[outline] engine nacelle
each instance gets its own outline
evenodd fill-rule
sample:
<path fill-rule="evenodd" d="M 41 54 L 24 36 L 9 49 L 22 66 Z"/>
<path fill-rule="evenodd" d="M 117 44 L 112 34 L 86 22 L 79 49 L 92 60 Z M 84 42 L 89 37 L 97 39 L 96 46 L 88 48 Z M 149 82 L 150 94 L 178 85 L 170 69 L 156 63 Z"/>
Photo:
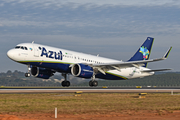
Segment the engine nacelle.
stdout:
<path fill-rule="evenodd" d="M 74 64 L 71 69 L 72 76 L 73 75 L 77 77 L 87 78 L 91 78 L 93 75 L 93 68 L 87 65 L 81 64 Z"/>
<path fill-rule="evenodd" d="M 31 74 L 36 77 L 45 79 L 49 79 L 50 76 L 51 78 L 51 76 L 55 74 L 53 74 L 54 72 L 53 71 L 43 68 L 36 67 L 32 67 L 31 70 Z"/>

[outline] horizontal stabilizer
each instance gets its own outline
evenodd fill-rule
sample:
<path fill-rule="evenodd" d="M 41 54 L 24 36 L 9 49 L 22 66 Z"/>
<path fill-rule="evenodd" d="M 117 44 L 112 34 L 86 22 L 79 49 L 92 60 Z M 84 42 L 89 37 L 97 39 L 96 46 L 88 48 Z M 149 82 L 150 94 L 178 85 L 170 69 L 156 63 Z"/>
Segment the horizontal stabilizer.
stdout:
<path fill-rule="evenodd" d="M 109 70 L 113 70 L 115 69 L 120 71 L 120 69 L 131 67 L 135 67 L 138 68 L 145 65 L 146 63 L 159 61 L 167 59 L 168 56 L 172 48 L 173 47 L 170 47 L 163 57 L 155 59 L 145 60 L 134 61 L 122 62 L 123 61 L 119 62 L 110 63 L 100 64 L 94 64 L 90 66 L 93 67 L 100 68 L 101 70 L 100 69 L 101 74 L 103 69 L 104 71 L 104 72 Z M 145 70 L 140 72 L 154 72 L 159 71 L 172 70 L 170 69 L 162 69 L 158 70 Z"/>
<path fill-rule="evenodd" d="M 144 70 L 140 72 L 153 72 L 162 71 L 173 70 L 171 69 L 158 69 L 154 70 Z"/>

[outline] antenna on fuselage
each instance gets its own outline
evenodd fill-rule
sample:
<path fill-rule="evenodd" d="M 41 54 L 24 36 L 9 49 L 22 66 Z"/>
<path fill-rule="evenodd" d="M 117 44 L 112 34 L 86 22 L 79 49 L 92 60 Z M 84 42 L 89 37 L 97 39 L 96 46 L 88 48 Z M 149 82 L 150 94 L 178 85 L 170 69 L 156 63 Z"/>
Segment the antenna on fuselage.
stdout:
<path fill-rule="evenodd" d="M 34 44 L 34 41 L 32 41 L 32 44 Z"/>

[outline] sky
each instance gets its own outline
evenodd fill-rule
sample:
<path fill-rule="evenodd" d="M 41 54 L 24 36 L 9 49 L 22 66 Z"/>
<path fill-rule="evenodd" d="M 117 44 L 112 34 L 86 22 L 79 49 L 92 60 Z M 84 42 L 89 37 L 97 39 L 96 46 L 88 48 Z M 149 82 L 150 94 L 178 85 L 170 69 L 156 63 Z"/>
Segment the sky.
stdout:
<path fill-rule="evenodd" d="M 101 56 L 118 60 L 126 61 L 133 56 L 133 55 L 146 39 L 147 37 L 151 37 L 155 38 L 153 47 L 150 58 L 161 58 L 171 45 L 173 48 L 167 60 L 154 63 L 149 63 L 148 67 L 152 69 L 165 68 L 169 68 L 174 69 L 171 71 L 180 71 L 180 65 L 179 61 L 180 57 L 179 50 L 180 52 L 180 14 L 180 0 L 110 0 L 75 0 L 21 0 L 0 0 L 0 67 L 0 72 L 5 72 L 9 70 L 13 71 L 18 70 L 23 72 L 27 72 L 27 67 L 9 59 L 6 54 L 9 49 L 14 48 L 17 44 L 35 41 L 37 43 L 76 51 L 95 55 L 99 54 Z"/>

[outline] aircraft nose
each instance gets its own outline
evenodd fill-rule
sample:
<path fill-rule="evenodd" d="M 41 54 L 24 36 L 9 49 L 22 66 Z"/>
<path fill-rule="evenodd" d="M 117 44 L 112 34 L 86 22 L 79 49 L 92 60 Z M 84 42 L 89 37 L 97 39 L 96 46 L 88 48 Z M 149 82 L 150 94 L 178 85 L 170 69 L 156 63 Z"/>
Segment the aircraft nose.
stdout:
<path fill-rule="evenodd" d="M 15 58 L 14 57 L 14 53 L 12 49 L 7 52 L 7 56 L 11 59 Z"/>

